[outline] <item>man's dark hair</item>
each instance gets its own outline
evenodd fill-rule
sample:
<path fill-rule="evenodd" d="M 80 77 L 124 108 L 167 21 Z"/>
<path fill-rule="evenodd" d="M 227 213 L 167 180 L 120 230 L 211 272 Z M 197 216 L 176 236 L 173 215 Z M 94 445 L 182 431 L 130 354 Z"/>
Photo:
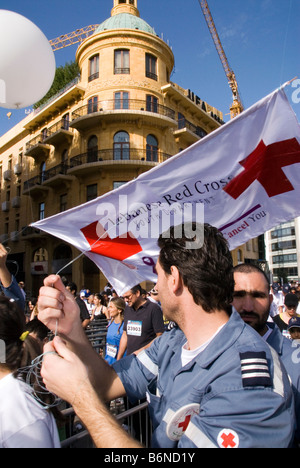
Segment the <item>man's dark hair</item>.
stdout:
<path fill-rule="evenodd" d="M 265 279 L 268 286 L 270 286 L 270 282 L 269 278 L 265 272 L 258 266 L 254 264 L 249 264 L 243 263 L 234 267 L 234 273 L 243 273 L 247 274 L 252 273 L 258 273 L 262 274 Z"/>
<path fill-rule="evenodd" d="M 139 284 L 137 285 L 132 288 L 131 287 L 131 291 L 133 294 L 137 294 L 138 291 L 141 295 L 142 293 L 142 289 L 140 285 Z"/>
<path fill-rule="evenodd" d="M 70 288 L 71 293 L 73 291 L 75 291 L 75 296 L 77 293 L 77 286 L 74 282 L 70 282 L 66 285 Z"/>
<path fill-rule="evenodd" d="M 158 241 L 160 250 L 159 262 L 165 273 L 170 274 L 172 266 L 176 266 L 182 278 L 183 282 L 193 297 L 195 303 L 200 306 L 207 312 L 211 312 L 214 310 L 229 310 L 233 297 L 234 286 L 232 257 L 226 240 L 218 229 L 208 224 L 201 225 L 197 227 L 196 223 L 192 223 L 192 231 L 195 232 L 200 229 L 204 229 L 204 240 L 202 248 L 192 249 L 187 248 L 191 243 L 192 239 L 185 236 L 185 229 L 183 224 L 181 233 L 184 233 L 181 238 L 176 238 L 176 233 L 178 233 L 178 227 L 171 227 L 168 238 L 165 238 L 165 234 L 161 235 Z"/>

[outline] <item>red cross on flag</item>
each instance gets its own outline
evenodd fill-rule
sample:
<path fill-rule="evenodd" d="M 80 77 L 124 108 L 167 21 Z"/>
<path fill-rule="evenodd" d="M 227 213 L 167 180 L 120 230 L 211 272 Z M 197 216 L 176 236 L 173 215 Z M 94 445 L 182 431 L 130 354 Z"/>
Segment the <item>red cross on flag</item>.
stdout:
<path fill-rule="evenodd" d="M 204 221 L 218 227 L 233 249 L 256 237 L 277 225 L 300 216 L 299 196 L 300 192 L 300 129 L 299 124 L 282 87 L 269 95 L 235 118 L 193 145 L 125 185 L 92 201 L 59 214 L 32 224 L 36 228 L 43 230 L 73 245 L 95 262 L 118 293 L 122 294 L 136 284 L 146 279 L 156 281 L 155 265 L 158 257 L 157 238 L 171 225 L 181 225 L 183 221 Z M 201 244 L 201 234 L 196 232 L 197 242 L 195 248 Z"/>

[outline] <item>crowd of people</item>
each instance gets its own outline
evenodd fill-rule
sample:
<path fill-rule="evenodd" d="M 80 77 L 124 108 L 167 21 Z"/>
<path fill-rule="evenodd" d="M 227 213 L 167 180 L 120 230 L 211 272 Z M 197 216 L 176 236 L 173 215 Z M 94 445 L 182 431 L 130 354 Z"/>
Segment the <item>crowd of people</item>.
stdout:
<path fill-rule="evenodd" d="M 252 264 L 233 265 L 227 243 L 218 230 L 204 224 L 204 245 L 199 248 L 187 248 L 187 238 L 176 238 L 171 228 L 169 238 L 159 237 L 160 256 L 156 267 L 158 278 L 157 283 L 149 293 L 138 284 L 119 297 L 109 283 L 100 294 L 84 288 L 78 292 L 76 285 L 54 275 L 46 278 L 38 298 L 29 300 L 30 316 L 26 324 L 24 292 L 6 268 L 7 251 L 0 245 L 0 278 L 3 294 L 0 304 L 0 340 L 6 343 L 6 363 L 0 363 L 0 392 L 2 404 L 0 408 L 0 447 L 59 447 L 59 440 L 55 422 L 55 412 L 31 397 L 24 371 L 36 357 L 43 355 L 42 379 L 48 390 L 70 404 L 89 432 L 97 447 L 116 448 L 142 447 L 117 422 L 109 410 L 108 402 L 127 396 L 132 406 L 139 400 L 147 401 L 153 429 L 152 448 L 253 447 L 279 448 L 298 447 L 300 440 L 300 327 L 299 303 L 300 287 L 297 283 L 281 285 L 270 282 L 264 271 Z M 94 351 L 85 331 L 100 321 L 106 325 L 106 346 L 102 356 Z M 56 335 L 52 341 L 48 340 L 49 330 Z M 15 406 L 22 417 L 15 418 Z"/>

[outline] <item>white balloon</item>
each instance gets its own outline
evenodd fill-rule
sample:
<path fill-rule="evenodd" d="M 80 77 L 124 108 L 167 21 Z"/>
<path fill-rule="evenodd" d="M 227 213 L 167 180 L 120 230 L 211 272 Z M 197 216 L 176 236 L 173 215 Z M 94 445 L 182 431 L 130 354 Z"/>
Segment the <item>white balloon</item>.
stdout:
<path fill-rule="evenodd" d="M 0 9 L 0 106 L 8 109 L 28 107 L 43 98 L 50 88 L 54 79 L 56 68 L 54 54 L 48 40 L 41 30 L 32 22 L 20 14 L 10 11 Z"/>

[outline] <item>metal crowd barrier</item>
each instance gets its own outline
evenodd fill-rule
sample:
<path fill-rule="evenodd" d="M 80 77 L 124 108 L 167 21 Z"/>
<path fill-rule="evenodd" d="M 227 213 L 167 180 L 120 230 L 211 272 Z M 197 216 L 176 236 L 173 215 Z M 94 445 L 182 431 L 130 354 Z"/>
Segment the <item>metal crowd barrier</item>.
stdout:
<path fill-rule="evenodd" d="M 121 412 L 115 415 L 115 417 L 123 427 L 130 435 L 141 443 L 145 448 L 149 448 L 152 434 L 151 423 L 148 411 L 148 402 L 143 402 L 132 408 Z M 69 431 L 70 435 L 64 440 L 61 441 L 61 448 L 96 448 L 87 430 L 83 428 L 80 421 L 76 419 L 74 411 L 72 407 L 61 411 L 63 415 L 67 420 L 69 425 Z M 115 402 L 111 402 L 110 409 L 114 413 L 112 404 Z M 138 427 L 134 422 L 134 417 L 138 422 Z M 127 404 L 125 398 L 124 405 Z M 82 429 L 78 429 L 81 425 Z M 138 429 L 138 435 L 136 432 Z"/>

